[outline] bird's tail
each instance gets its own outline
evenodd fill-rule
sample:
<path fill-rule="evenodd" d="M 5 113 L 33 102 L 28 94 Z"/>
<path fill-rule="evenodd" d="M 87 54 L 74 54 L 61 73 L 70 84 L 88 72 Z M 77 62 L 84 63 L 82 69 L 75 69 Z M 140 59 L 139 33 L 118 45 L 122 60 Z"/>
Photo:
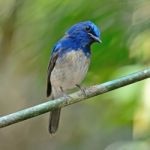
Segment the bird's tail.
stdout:
<path fill-rule="evenodd" d="M 50 113 L 49 124 L 49 132 L 50 134 L 54 134 L 57 130 L 59 125 L 60 115 L 61 110 L 62 109 L 58 108 L 54 110 L 53 109 Z M 52 95 L 53 99 L 55 99 L 61 97 L 61 93 L 63 93 L 59 91 L 55 92 L 57 91 L 53 89 L 52 92 L 53 90 Z"/>
<path fill-rule="evenodd" d="M 54 134 L 57 130 L 59 125 L 60 115 L 61 109 L 59 108 L 57 109 L 56 109 L 50 112 L 49 126 L 49 132 L 50 134 Z"/>

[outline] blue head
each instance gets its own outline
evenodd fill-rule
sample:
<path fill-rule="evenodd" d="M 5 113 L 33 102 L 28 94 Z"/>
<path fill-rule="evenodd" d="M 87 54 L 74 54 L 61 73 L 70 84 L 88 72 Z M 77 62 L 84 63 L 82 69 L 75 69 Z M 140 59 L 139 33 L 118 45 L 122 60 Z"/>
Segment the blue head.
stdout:
<path fill-rule="evenodd" d="M 100 31 L 96 25 L 90 21 L 84 21 L 86 22 L 81 22 L 74 25 L 66 32 L 66 35 L 73 39 L 79 43 L 80 43 L 81 46 L 84 47 L 90 46 L 92 43 L 97 42 L 101 43 L 100 36 Z"/>

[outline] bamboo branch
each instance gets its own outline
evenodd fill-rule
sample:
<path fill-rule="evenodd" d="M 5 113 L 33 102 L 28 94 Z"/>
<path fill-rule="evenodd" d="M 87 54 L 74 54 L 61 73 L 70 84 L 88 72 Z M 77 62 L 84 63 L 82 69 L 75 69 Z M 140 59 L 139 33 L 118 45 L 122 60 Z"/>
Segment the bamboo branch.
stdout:
<path fill-rule="evenodd" d="M 47 102 L 31 107 L 14 113 L 1 117 L 0 118 L 0 128 L 8 126 L 15 123 L 20 122 L 27 119 L 43 114 L 52 110 L 59 107 L 62 107 L 73 104 L 86 99 L 102 94 L 127 85 L 143 80 L 150 77 L 150 68 L 148 68 L 146 69 L 141 71 L 125 76 L 118 79 L 103 83 L 103 84 L 96 85 L 85 89 L 85 95 L 83 92 L 79 91 L 72 94 L 71 93 L 69 98 L 62 97 L 58 99 L 51 101 L 51 100 Z"/>

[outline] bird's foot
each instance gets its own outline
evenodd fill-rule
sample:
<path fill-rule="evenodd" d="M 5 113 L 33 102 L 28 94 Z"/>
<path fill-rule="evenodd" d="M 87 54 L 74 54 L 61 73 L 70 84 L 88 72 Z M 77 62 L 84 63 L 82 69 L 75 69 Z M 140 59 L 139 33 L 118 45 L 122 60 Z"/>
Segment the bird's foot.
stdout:
<path fill-rule="evenodd" d="M 76 87 L 80 89 L 80 90 L 83 94 L 86 98 L 86 95 L 85 88 L 82 87 L 78 84 L 76 84 Z"/>
<path fill-rule="evenodd" d="M 60 89 L 64 98 L 67 100 L 70 99 L 72 99 L 72 97 L 65 93 L 62 87 L 60 87 Z"/>

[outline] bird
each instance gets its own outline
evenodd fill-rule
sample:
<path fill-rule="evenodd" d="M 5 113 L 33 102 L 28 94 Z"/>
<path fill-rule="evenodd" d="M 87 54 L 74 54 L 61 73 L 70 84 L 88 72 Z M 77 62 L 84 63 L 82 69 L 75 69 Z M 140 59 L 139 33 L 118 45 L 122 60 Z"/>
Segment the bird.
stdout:
<path fill-rule="evenodd" d="M 82 88 L 80 85 L 82 81 L 83 81 L 87 73 L 90 64 L 91 58 L 91 45 L 96 42 L 101 43 L 101 33 L 99 28 L 91 21 L 83 21 L 78 23 L 77 23 L 72 26 L 66 31 L 64 35 L 54 46 L 51 53 L 49 62 L 48 66 L 47 77 L 47 97 L 51 96 L 53 100 L 60 97 L 64 96 L 68 90 L 73 89 L 76 87 Z M 50 112 L 49 127 L 49 134 L 53 134 L 57 131 L 59 123 L 61 110 L 60 108 L 56 108 Z"/>

